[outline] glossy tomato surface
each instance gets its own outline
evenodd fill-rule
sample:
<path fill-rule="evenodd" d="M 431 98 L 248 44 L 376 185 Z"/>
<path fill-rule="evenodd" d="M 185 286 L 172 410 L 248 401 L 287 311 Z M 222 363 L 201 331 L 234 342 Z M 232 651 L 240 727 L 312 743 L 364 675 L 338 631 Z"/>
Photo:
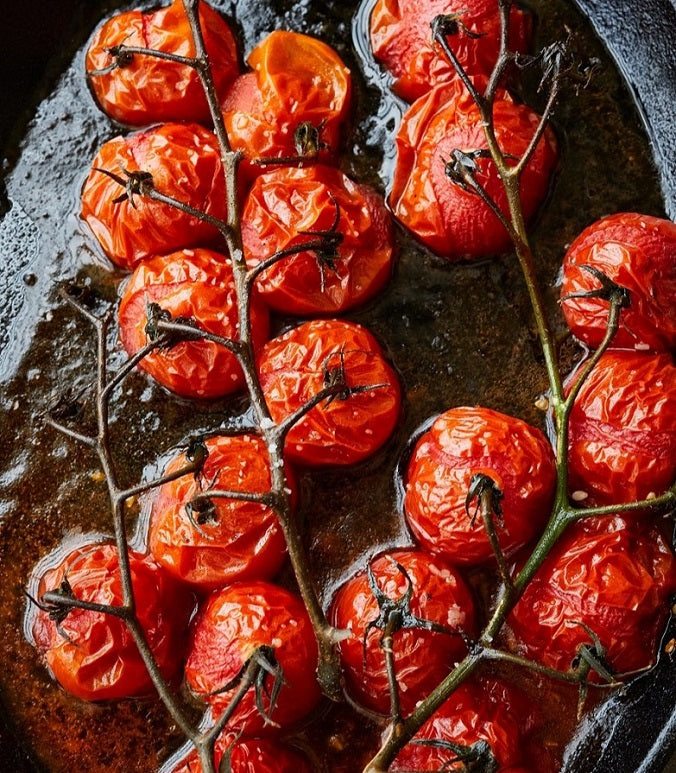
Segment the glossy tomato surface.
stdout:
<path fill-rule="evenodd" d="M 155 257 L 138 265 L 125 287 L 118 311 L 121 339 L 128 354 L 132 355 L 148 343 L 148 304 L 155 303 L 176 318 L 190 318 L 202 329 L 225 338 L 238 338 L 238 319 L 237 302 L 231 262 L 224 256 L 209 250 L 195 249 Z M 235 355 L 219 343 L 200 339 L 179 341 L 169 347 L 155 350 L 139 363 L 139 367 L 168 389 L 182 396 L 198 398 L 213 398 L 233 393 L 244 386 L 244 376 Z M 251 307 L 251 322 L 254 345 L 259 348 L 268 336 L 268 312 L 254 294 Z"/>
<path fill-rule="evenodd" d="M 167 121 L 210 122 L 210 115 L 203 89 L 196 70 L 186 65 L 142 54 L 129 54 L 129 61 L 122 61 L 120 66 L 115 66 L 119 60 L 109 50 L 119 46 L 145 48 L 189 58 L 195 56 L 195 48 L 182 0 L 174 0 L 170 5 L 150 13 L 136 10 L 115 15 L 101 26 L 95 34 L 88 48 L 85 65 L 92 90 L 100 107 L 112 118 L 124 124 L 138 126 Z M 222 96 L 238 74 L 237 46 L 233 34 L 225 20 L 206 3 L 199 3 L 199 17 L 217 93 Z"/>
<path fill-rule="evenodd" d="M 252 267 L 278 252 L 321 237 L 308 231 L 327 233 L 326 240 L 338 233 L 340 239 L 334 254 L 326 258 L 316 251 L 300 253 L 284 259 L 263 273 L 256 282 L 261 294 L 271 308 L 285 313 L 301 315 L 338 313 L 361 304 L 377 293 L 391 276 L 393 248 L 390 216 L 378 194 L 371 188 L 356 183 L 338 170 L 319 165 L 302 169 L 287 168 L 275 170 L 258 178 L 249 193 L 243 210 L 242 233 L 247 263 Z"/>
<path fill-rule="evenodd" d="M 450 259 L 474 258 L 506 251 L 512 245 L 507 232 L 487 205 L 475 194 L 464 190 L 446 177 L 445 168 L 455 149 L 466 153 L 487 148 L 487 144 L 478 109 L 463 85 L 457 82 L 437 87 L 414 103 L 404 115 L 396 137 L 397 157 L 390 202 L 394 215 L 434 252 Z M 504 154 L 519 158 L 527 147 L 539 123 L 539 116 L 524 105 L 516 104 L 506 92 L 498 92 L 493 111 L 496 138 Z M 548 128 L 521 176 L 520 192 L 524 214 L 527 219 L 532 217 L 548 191 L 551 176 L 557 162 L 557 145 L 552 131 Z M 508 213 L 507 198 L 493 161 L 485 158 L 476 158 L 476 178 L 503 213 Z"/>
<path fill-rule="evenodd" d="M 165 124 L 142 132 L 114 138 L 103 145 L 92 162 L 92 169 L 83 187 L 81 215 L 108 257 L 120 267 L 130 269 L 140 261 L 155 254 L 198 245 L 204 246 L 218 241 L 219 234 L 216 228 L 167 204 L 137 194 L 117 201 L 125 192 L 123 187 L 99 169 L 105 170 L 124 178 L 128 172 L 143 172 L 151 174 L 155 190 L 223 220 L 226 211 L 223 172 L 217 142 L 212 132 L 195 124 Z"/>
<path fill-rule="evenodd" d="M 676 346 L 676 224 L 664 219 L 633 213 L 620 213 L 605 217 L 585 229 L 569 248 L 564 259 L 561 290 L 562 308 L 568 325 L 575 336 L 590 346 L 597 347 L 602 341 L 607 329 L 609 302 L 597 297 L 567 298 L 572 294 L 593 292 L 601 287 L 600 280 L 584 269 L 591 266 L 630 291 L 630 306 L 621 312 L 619 328 L 611 343 L 613 347 L 660 351 L 672 351 Z"/>
<path fill-rule="evenodd" d="M 369 563 L 378 587 L 388 599 L 397 600 L 404 596 L 409 588 L 409 582 L 397 564 L 401 565 L 409 576 L 412 593 L 408 611 L 417 617 L 444 627 L 448 633 L 406 626 L 394 634 L 393 641 L 396 674 L 402 711 L 407 715 L 468 651 L 459 631 L 473 637 L 476 628 L 474 606 L 471 594 L 458 572 L 441 560 L 421 551 L 398 550 L 383 554 Z M 349 631 L 349 637 L 340 642 L 340 653 L 349 692 L 354 701 L 386 715 L 391 710 L 385 656 L 380 644 L 384 628 L 368 625 L 379 618 L 379 604 L 370 586 L 366 571 L 361 571 L 341 586 L 332 603 L 331 618 L 335 627 Z"/>
<path fill-rule="evenodd" d="M 260 380 L 273 421 L 280 422 L 304 405 L 324 388 L 342 367 L 348 387 L 374 387 L 348 396 L 339 395 L 314 407 L 289 430 L 284 451 L 291 460 L 307 465 L 347 465 L 361 461 L 374 453 L 385 443 L 394 429 L 401 410 L 401 389 L 395 372 L 385 360 L 378 343 L 366 329 L 357 324 L 338 320 L 309 321 L 268 342 L 262 349 L 258 364 Z"/>
<path fill-rule="evenodd" d="M 43 654 L 49 668 L 56 679 L 67 692 L 83 700 L 100 701 L 153 694 L 153 685 L 135 643 L 122 620 L 99 612 L 77 609 L 70 611 L 60 625 L 41 609 L 36 611 L 30 626 L 35 645 Z M 189 617 L 194 605 L 192 596 L 174 582 L 150 557 L 130 551 L 130 567 L 138 619 L 158 665 L 165 679 L 172 679 L 179 669 L 184 651 Z M 68 582 L 74 596 L 79 600 L 107 605 L 122 605 L 123 599 L 117 549 L 113 544 L 85 544 L 71 552 L 56 566 L 46 571 L 40 580 L 37 595 L 38 601 L 45 592 L 59 590 L 63 580 Z"/>

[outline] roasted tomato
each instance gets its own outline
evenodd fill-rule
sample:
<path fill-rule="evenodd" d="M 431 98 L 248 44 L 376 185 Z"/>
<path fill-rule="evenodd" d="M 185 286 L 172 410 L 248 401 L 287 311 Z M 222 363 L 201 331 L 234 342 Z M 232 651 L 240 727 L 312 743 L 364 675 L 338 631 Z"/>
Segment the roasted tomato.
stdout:
<path fill-rule="evenodd" d="M 238 675 L 257 647 L 266 646 L 271 648 L 283 676 L 283 683 L 273 706 L 269 697 L 274 694 L 274 675 L 266 674 L 264 688 L 260 694 L 260 701 L 271 723 L 258 711 L 255 689 L 250 689 L 239 704 L 228 726 L 244 730 L 249 735 L 281 726 L 286 728 L 306 716 L 318 702 L 321 694 L 315 675 L 318 661 L 317 646 L 312 625 L 300 597 L 284 589 L 266 582 L 235 583 L 211 595 L 205 602 L 192 626 L 185 674 L 188 684 L 195 693 L 204 697 L 218 714 L 228 705 L 234 691 L 217 692 Z"/>
<path fill-rule="evenodd" d="M 86 55 L 86 66 L 89 82 L 100 107 L 112 118 L 124 124 L 138 126 L 170 121 L 210 122 L 210 113 L 197 72 L 189 66 L 142 54 L 114 55 L 118 46 L 141 47 L 184 57 L 195 57 L 195 49 L 182 0 L 174 0 L 169 6 L 150 13 L 135 10 L 115 15 L 101 26 L 92 39 Z M 199 3 L 199 17 L 217 93 L 223 96 L 238 74 L 237 45 L 228 24 L 207 3 Z"/>
<path fill-rule="evenodd" d="M 453 183 L 446 174 L 446 166 L 454 157 L 452 152 L 459 150 L 469 154 L 487 147 L 479 111 L 463 85 L 458 82 L 436 88 L 413 104 L 405 114 L 396 138 L 397 156 L 390 201 L 394 215 L 424 243 L 439 255 L 455 259 L 480 257 L 506 251 L 510 244 L 508 234 L 495 215 L 478 196 Z M 498 92 L 493 112 L 497 140 L 505 156 L 518 158 L 525 152 L 539 122 L 539 116 L 524 105 L 514 103 L 506 92 Z M 547 193 L 551 174 L 558 160 L 554 134 L 548 128 L 521 176 L 521 200 L 525 217 L 531 217 Z M 508 213 L 507 197 L 493 160 L 478 157 L 474 159 L 477 179 L 502 212 Z"/>
<path fill-rule="evenodd" d="M 195 321 L 201 329 L 226 338 L 236 338 L 238 333 L 238 313 L 235 287 L 230 260 L 209 250 L 195 249 L 152 258 L 138 265 L 127 284 L 119 307 L 120 335 L 125 348 L 131 357 L 148 342 L 149 304 L 157 304 L 174 318 L 188 318 Z M 201 339 L 180 341 L 152 352 L 139 363 L 140 367 L 168 389 L 182 396 L 198 398 L 214 398 L 235 392 L 244 385 L 244 376 L 235 355 L 219 344 Z M 268 333 L 268 316 L 265 308 L 255 296 L 251 306 L 251 321 L 254 344 L 258 347 L 266 340 Z"/>
<path fill-rule="evenodd" d="M 310 159 L 326 161 L 333 158 L 339 146 L 340 130 L 348 115 L 351 90 L 351 73 L 333 49 L 319 40 L 296 32 L 277 30 L 264 39 L 250 54 L 247 61 L 253 71 L 240 76 L 233 84 L 222 105 L 225 122 L 232 148 L 244 153 L 245 160 L 242 169 L 247 177 L 255 176 L 262 169 L 251 162 L 258 159 L 306 156 Z"/>
<path fill-rule="evenodd" d="M 615 673 L 628 672 L 648 666 L 654 661 L 658 636 L 669 612 L 669 598 L 676 590 L 676 562 L 669 546 L 656 529 L 644 528 L 644 524 L 631 523 L 618 516 L 580 522 L 565 532 L 527 588 L 509 619 L 512 628 L 528 657 L 558 670 L 567 671 L 578 656 L 578 648 L 583 644 L 594 645 L 591 636 L 581 624 L 586 625 L 599 640 L 605 652 L 602 659 Z M 589 678 L 600 679 L 596 673 Z"/>
<path fill-rule="evenodd" d="M 345 383 L 346 388 L 365 388 L 350 395 L 339 394 L 314 407 L 291 428 L 286 439 L 285 452 L 289 459 L 308 465 L 349 465 L 365 459 L 383 445 L 393 431 L 400 413 L 401 393 L 397 376 L 385 360 L 379 345 L 366 329 L 354 323 L 336 320 L 307 322 L 268 342 L 262 350 L 258 363 L 260 380 L 272 418 L 277 422 L 282 422 L 328 385 Z"/>
<path fill-rule="evenodd" d="M 457 78 L 456 69 L 433 39 L 431 28 L 432 20 L 439 15 L 455 15 L 458 21 L 456 34 L 446 36 L 448 43 L 466 72 L 471 75 L 490 75 L 499 53 L 501 24 L 497 0 L 388 0 L 376 0 L 371 17 L 371 42 L 374 55 L 395 78 L 393 89 L 407 101 L 413 101 L 426 93 L 434 86 Z M 530 15 L 513 5 L 510 17 L 510 50 L 523 52 L 527 49 L 531 31 Z"/>
<path fill-rule="evenodd" d="M 253 267 L 277 252 L 311 240 L 317 242 L 323 232 L 326 246 L 322 251 L 303 252 L 284 259 L 263 273 L 258 280 L 258 288 L 270 308 L 289 314 L 328 314 L 342 312 L 369 299 L 383 286 L 390 276 L 393 253 L 390 217 L 380 197 L 371 189 L 356 183 L 336 169 L 324 166 L 302 169 L 279 169 L 259 177 L 247 197 L 242 218 L 242 232 L 247 263 Z"/>
<path fill-rule="evenodd" d="M 124 188 L 100 169 L 126 179 L 129 173 L 140 172 L 151 174 L 154 189 L 217 218 L 224 219 L 226 210 L 224 179 L 218 146 L 214 134 L 198 125 L 167 124 L 138 133 L 112 139 L 104 144 L 93 161 L 92 169 L 83 187 L 81 215 L 110 259 L 122 268 L 132 268 L 141 260 L 155 254 L 182 248 L 213 243 L 219 239 L 218 229 L 169 205 L 135 193 L 126 193 Z"/>
<path fill-rule="evenodd" d="M 663 219 L 632 213 L 620 213 L 603 218 L 585 229 L 569 248 L 563 263 L 562 306 L 568 325 L 575 336 L 592 347 L 597 347 L 606 333 L 609 303 L 598 297 L 567 297 L 573 294 L 593 292 L 601 287 L 600 279 L 584 269 L 596 269 L 630 291 L 631 305 L 622 311 L 619 328 L 612 342 L 612 347 L 670 351 L 676 348 L 676 224 Z"/>
<path fill-rule="evenodd" d="M 52 674 L 67 692 L 85 700 L 100 701 L 152 694 L 154 688 L 138 649 L 124 622 L 119 618 L 90 610 L 73 609 L 59 622 L 44 609 L 36 609 L 30 625 L 35 645 L 43 654 Z M 171 679 L 178 671 L 184 649 L 189 617 L 194 604 L 192 596 L 178 586 L 150 557 L 130 551 L 130 568 L 138 618 L 157 663 L 165 679 Z M 46 571 L 40 580 L 36 595 L 38 600 L 48 591 L 65 591 L 79 600 L 107 605 L 121 605 L 123 600 L 117 548 L 111 543 L 85 544 L 72 551 L 56 566 Z"/>
<path fill-rule="evenodd" d="M 556 481 L 555 459 L 550 444 L 539 430 L 518 419 L 482 407 L 458 407 L 441 414 L 418 440 L 406 471 L 404 504 L 407 521 L 416 539 L 422 546 L 456 564 L 476 564 L 489 560 L 493 553 L 481 516 L 470 517 L 466 503 L 473 475 L 482 474 L 492 479 L 504 496 L 498 503 L 501 513 L 495 516 L 498 538 L 503 552 L 509 554 L 532 538 L 549 517 Z M 471 504 L 470 511 L 475 507 L 476 501 Z"/>
<path fill-rule="evenodd" d="M 582 387 L 570 415 L 569 428 L 569 491 L 589 495 L 586 504 L 617 504 L 643 499 L 652 494 L 661 494 L 673 483 L 676 475 L 676 368 L 668 354 L 653 355 L 624 351 L 610 351 L 605 353 Z"/>
<path fill-rule="evenodd" d="M 431 631 L 409 619 L 393 636 L 393 648 L 401 708 L 405 715 L 410 713 L 419 701 L 444 678 L 467 651 L 461 633 L 473 636 L 476 626 L 473 600 L 459 573 L 441 560 L 421 551 L 399 550 L 383 554 L 369 563 L 379 591 L 390 600 L 402 599 L 410 588 L 412 593 L 409 604 L 404 604 L 401 612 L 443 627 L 446 631 Z M 347 629 L 351 634 L 340 643 L 340 653 L 349 694 L 358 702 L 380 713 L 390 713 L 390 698 L 385 657 L 381 643 L 387 619 L 380 620 L 382 608 L 371 587 L 367 573 L 362 570 L 339 588 L 332 605 L 331 618 L 337 629 Z"/>

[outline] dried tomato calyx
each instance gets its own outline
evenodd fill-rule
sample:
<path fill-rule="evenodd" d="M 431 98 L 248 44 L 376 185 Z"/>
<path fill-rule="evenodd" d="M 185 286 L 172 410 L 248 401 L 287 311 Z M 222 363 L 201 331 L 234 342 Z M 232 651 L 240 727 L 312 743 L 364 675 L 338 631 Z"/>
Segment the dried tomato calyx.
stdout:
<path fill-rule="evenodd" d="M 603 272 L 596 267 L 588 264 L 584 264 L 579 267 L 593 276 L 600 282 L 601 286 L 592 290 L 570 293 L 560 300 L 565 301 L 574 298 L 599 298 L 610 302 L 619 306 L 619 308 L 628 308 L 631 304 L 631 293 L 629 289 L 615 282 Z"/>
<path fill-rule="evenodd" d="M 430 23 L 433 39 L 437 39 L 440 35 L 444 37 L 458 34 L 462 31 L 467 36 L 473 39 L 478 39 L 484 36 L 483 33 L 476 33 L 467 28 L 462 21 L 463 13 L 450 13 L 448 14 L 440 14 L 434 17 Z"/>
<path fill-rule="evenodd" d="M 504 493 L 490 476 L 482 473 L 477 473 L 471 477 L 467 495 L 465 502 L 465 510 L 470 521 L 471 525 L 473 525 L 482 506 L 482 499 L 486 494 L 489 499 L 490 510 L 496 517 L 500 526 L 504 528 L 503 512 L 501 503 L 504 497 Z M 475 499 L 476 501 L 474 512 L 470 514 L 470 506 Z"/>
<path fill-rule="evenodd" d="M 443 764 L 441 771 L 449 770 L 457 763 L 462 763 L 463 769 L 469 773 L 497 773 L 499 765 L 488 742 L 484 740 L 480 740 L 468 745 L 458 744 L 440 739 L 414 739 L 409 742 L 414 745 L 424 746 L 446 750 L 453 755 Z"/>

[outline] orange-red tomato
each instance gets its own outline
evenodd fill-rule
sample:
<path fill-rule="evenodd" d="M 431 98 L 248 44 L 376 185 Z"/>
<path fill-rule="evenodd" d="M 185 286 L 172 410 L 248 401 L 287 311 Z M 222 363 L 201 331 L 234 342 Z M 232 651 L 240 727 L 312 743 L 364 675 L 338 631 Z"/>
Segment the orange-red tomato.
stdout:
<path fill-rule="evenodd" d="M 459 25 L 457 34 L 446 36 L 450 47 L 467 73 L 471 75 L 490 75 L 499 53 L 501 23 L 497 0 L 376 0 L 371 17 L 371 42 L 374 55 L 395 78 L 393 89 L 407 101 L 413 101 L 438 84 L 453 80 L 457 77 L 455 68 L 432 37 L 431 24 L 437 15 L 457 14 L 469 35 Z M 512 6 L 510 16 L 510 49 L 514 51 L 527 51 L 531 29 L 530 16 L 516 6 Z"/>
<path fill-rule="evenodd" d="M 401 598 L 409 588 L 409 583 L 395 562 L 403 566 L 410 578 L 413 591 L 410 603 L 410 613 L 448 629 L 448 633 L 405 627 L 393 634 L 393 647 L 397 680 L 402 711 L 407 714 L 430 692 L 468 651 L 459 631 L 472 637 L 476 628 L 474 606 L 471 594 L 457 571 L 441 560 L 421 551 L 397 550 L 383 554 L 369 563 L 377 584 L 384 595 L 393 600 Z M 349 630 L 350 636 L 340 642 L 340 654 L 349 693 L 356 701 L 376 711 L 387 714 L 391 710 L 385 656 L 380 644 L 383 628 L 367 627 L 380 616 L 378 602 L 370 587 L 367 574 L 362 570 L 340 587 L 332 603 L 331 618 L 336 628 Z"/>
<path fill-rule="evenodd" d="M 503 526 L 496 517 L 496 528 L 502 551 L 509 554 L 533 538 L 549 516 L 556 480 L 554 455 L 549 443 L 541 431 L 520 420 L 483 407 L 458 407 L 441 414 L 418 440 L 406 470 L 404 507 L 407 521 L 417 541 L 425 548 L 455 564 L 477 564 L 491 559 L 493 552 L 480 515 L 473 519 L 467 514 L 466 503 L 472 477 L 483 473 L 492 479 L 503 494 L 500 504 Z"/>
<path fill-rule="evenodd" d="M 314 407 L 289 430 L 284 451 L 289 459 L 308 465 L 347 465 L 361 461 L 371 455 L 385 443 L 395 427 L 401 409 L 401 390 L 396 374 L 386 361 L 376 340 L 364 327 L 338 319 L 307 322 L 268 342 L 262 350 L 258 364 L 260 380 L 273 421 L 281 422 L 321 391 L 344 368 L 347 387 L 374 387 L 345 397 L 341 394 Z"/>
<path fill-rule="evenodd" d="M 378 292 L 390 276 L 393 254 L 390 216 L 378 194 L 369 187 L 357 184 L 338 170 L 323 165 L 303 169 L 282 168 L 261 176 L 255 182 L 246 200 L 242 220 L 242 233 L 247 263 L 253 267 L 278 251 L 318 238 L 307 231 L 336 232 L 341 238 L 334 255 L 325 260 L 315 252 L 305 252 L 283 259 L 259 277 L 257 285 L 264 299 L 272 309 L 291 314 L 330 314 L 344 311 L 366 301 Z"/>
<path fill-rule="evenodd" d="M 478 195 L 464 190 L 449 179 L 445 172 L 447 163 L 456 149 L 466 153 L 487 148 L 487 143 L 478 110 L 462 83 L 455 82 L 437 87 L 414 103 L 404 115 L 396 138 L 397 156 L 390 202 L 394 215 L 434 252 L 451 259 L 473 258 L 504 252 L 511 243 L 507 232 L 498 219 Z M 526 149 L 539 121 L 539 116 L 524 105 L 516 104 L 506 92 L 498 92 L 493 113 L 496 138 L 505 155 L 519 158 Z M 521 200 L 525 217 L 530 218 L 546 195 L 557 158 L 556 142 L 552 131 L 547 129 L 521 177 Z M 487 158 L 476 158 L 476 178 L 503 213 L 508 213 L 507 197 L 493 161 Z"/>
<path fill-rule="evenodd" d="M 612 342 L 613 347 L 669 351 L 676 348 L 676 224 L 664 219 L 633 213 L 620 213 L 605 217 L 585 229 L 569 248 L 564 259 L 561 291 L 562 307 L 568 325 L 575 336 L 592 347 L 597 347 L 606 333 L 609 303 L 597 297 L 566 298 L 571 294 L 591 292 L 601 287 L 600 280 L 584 269 L 586 265 L 602 272 L 609 278 L 630 291 L 631 306 L 621 311 L 619 328 Z"/>
<path fill-rule="evenodd" d="M 35 612 L 31 628 L 36 647 L 43 653 L 48 666 L 55 678 L 67 692 L 82 699 L 96 701 L 126 698 L 151 694 L 154 688 L 138 649 L 124 622 L 119 618 L 90 610 L 74 609 L 59 624 L 41 609 Z M 189 617 L 194 604 L 192 596 L 176 584 L 150 557 L 130 551 L 130 565 L 137 615 L 155 659 L 165 679 L 172 679 L 179 669 L 184 649 Z M 121 605 L 123 600 L 117 548 L 111 543 L 85 544 L 72 551 L 56 566 L 45 572 L 40 581 L 37 594 L 38 600 L 45 592 L 58 590 L 64 580 L 68 582 L 74 596 L 79 600 L 107 605 Z"/>
<path fill-rule="evenodd" d="M 125 287 L 119 308 L 120 337 L 129 355 L 133 355 L 147 343 L 148 303 L 155 303 L 175 317 L 192 318 L 202 329 L 225 338 L 236 338 L 238 334 L 238 310 L 231 262 L 223 256 L 208 250 L 196 249 L 155 257 L 138 265 Z M 230 394 L 244 387 L 244 376 L 236 357 L 222 345 L 202 339 L 178 341 L 170 347 L 155 350 L 141 361 L 139 366 L 165 387 L 182 396 L 208 399 Z M 251 321 L 254 344 L 258 348 L 266 340 L 268 333 L 268 316 L 265 308 L 254 295 L 251 307 Z"/>
<path fill-rule="evenodd" d="M 145 172 L 151 174 L 155 190 L 223 220 L 226 211 L 224 178 L 218 145 L 212 132 L 198 125 L 167 124 L 123 137 L 117 137 L 104 144 L 93 161 L 91 171 L 83 187 L 81 215 L 108 257 L 120 267 L 131 269 L 140 261 L 152 255 L 182 248 L 213 243 L 220 238 L 217 228 L 166 204 L 138 195 L 114 203 L 126 190 L 99 169 L 103 169 L 122 177 L 128 172 Z"/>
<path fill-rule="evenodd" d="M 189 58 L 195 56 L 195 48 L 182 0 L 174 0 L 170 5 L 150 13 L 135 10 L 115 15 L 101 26 L 93 37 L 86 55 L 86 67 L 90 84 L 99 105 L 110 117 L 124 124 L 138 126 L 170 121 L 210 122 L 210 113 L 197 72 L 189 66 L 142 54 L 129 54 L 130 60 L 114 67 L 117 60 L 109 50 L 119 46 L 141 47 Z M 205 3 L 199 3 L 199 17 L 217 93 L 222 96 L 238 74 L 237 46 L 232 31 L 218 13 Z"/>

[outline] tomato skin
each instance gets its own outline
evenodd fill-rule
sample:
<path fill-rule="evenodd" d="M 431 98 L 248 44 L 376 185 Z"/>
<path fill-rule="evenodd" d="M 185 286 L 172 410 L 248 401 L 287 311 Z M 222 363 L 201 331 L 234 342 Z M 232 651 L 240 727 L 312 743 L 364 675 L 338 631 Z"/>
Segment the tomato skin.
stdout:
<path fill-rule="evenodd" d="M 238 315 L 236 293 L 230 259 L 209 250 L 195 249 L 155 257 L 138 265 L 126 285 L 118 311 L 121 340 L 130 357 L 149 341 L 145 329 L 147 320 L 146 303 L 157 303 L 174 317 L 192 317 L 204 330 L 228 338 L 236 338 L 238 334 Z M 191 340 L 177 342 L 171 348 L 156 350 L 142 360 L 139 367 L 168 389 L 181 396 L 208 399 L 230 394 L 244 387 L 244 376 L 235 355 L 217 343 L 204 340 Z M 267 338 L 269 326 L 267 310 L 254 294 L 251 307 L 251 321 L 254 345 L 259 348 Z"/>
<path fill-rule="evenodd" d="M 676 368 L 668 354 L 651 355 L 619 350 L 606 352 L 583 385 L 570 414 L 569 429 L 569 491 L 585 491 L 590 497 L 584 504 L 618 504 L 646 498 L 650 493 L 661 494 L 671 485 L 676 475 Z"/>
<path fill-rule="evenodd" d="M 447 36 L 448 43 L 468 75 L 490 75 L 499 53 L 500 37 L 500 17 L 496 0 L 384 0 L 376 0 L 371 17 L 370 34 L 374 55 L 395 78 L 393 90 L 404 99 L 411 102 L 425 94 L 434 86 L 458 79 L 455 68 L 432 38 L 431 22 L 437 15 L 458 14 L 465 27 L 481 37 L 471 38 L 460 28 L 458 34 Z M 529 44 L 531 29 L 530 15 L 513 5 L 510 15 L 510 50 L 525 52 Z"/>
<path fill-rule="evenodd" d="M 46 612 L 37 609 L 31 626 L 35 645 L 43 654 L 53 676 L 68 693 L 87 701 L 100 701 L 152 695 L 154 688 L 140 654 L 124 622 L 118 618 L 89 610 L 74 609 L 59 626 L 68 638 L 64 638 Z M 138 618 L 164 678 L 172 679 L 178 671 L 184 649 L 189 617 L 194 605 L 193 596 L 178 585 L 149 557 L 130 551 L 130 565 Z M 57 589 L 66 577 L 77 599 L 108 605 L 120 605 L 123 600 L 117 549 L 112 543 L 84 544 L 69 553 L 59 565 L 46 571 L 40 581 L 37 596 L 38 600 L 45 592 Z"/>
<path fill-rule="evenodd" d="M 508 234 L 497 218 L 479 196 L 463 190 L 445 175 L 445 166 L 455 149 L 467 152 L 488 147 L 478 109 L 461 82 L 437 87 L 415 102 L 404 115 L 396 137 L 397 156 L 392 189 L 389 200 L 394 215 L 435 253 L 452 260 L 481 257 L 506 251 L 511 244 Z M 497 140 L 504 153 L 520 158 L 539 124 L 539 116 L 527 107 L 514 103 L 506 92 L 500 90 L 496 97 L 493 113 Z M 547 194 L 550 178 L 557 161 L 557 147 L 553 132 L 548 127 L 523 173 L 520 187 L 524 216 L 530 219 Z M 477 159 L 477 178 L 502 212 L 508 216 L 507 198 L 493 161 L 489 159 Z"/>
<path fill-rule="evenodd" d="M 409 585 L 393 561 L 400 563 L 410 576 L 413 592 L 410 608 L 414 615 L 440 624 L 454 631 L 461 631 L 472 637 L 476 628 L 474 605 L 471 594 L 458 572 L 441 560 L 421 551 L 411 550 L 395 550 L 383 554 L 371 561 L 370 565 L 379 587 L 390 598 L 401 598 Z M 362 570 L 340 587 L 332 603 L 331 617 L 334 627 L 350 630 L 351 635 L 340 643 L 339 648 L 349 694 L 358 702 L 378 712 L 389 713 L 390 703 L 385 658 L 379 643 L 383 631 L 372 627 L 367 638 L 365 659 L 363 639 L 369 622 L 378 618 L 379 612 L 377 600 L 370 589 L 366 572 Z M 466 645 L 460 636 L 405 627 L 394 635 L 395 662 L 402 712 L 409 714 L 467 652 Z"/>
<path fill-rule="evenodd" d="M 216 243 L 220 237 L 216 228 L 169 205 L 138 195 L 134 196 L 133 206 L 129 198 L 114 204 L 115 199 L 124 193 L 124 188 L 95 168 L 122 175 L 121 170 L 150 172 L 156 190 L 203 211 L 216 218 L 224 219 L 226 210 L 224 178 L 217 142 L 213 133 L 196 124 L 165 124 L 135 134 L 114 138 L 103 145 L 92 163 L 92 169 L 83 187 L 81 215 L 108 257 L 121 268 L 132 269 L 138 262 L 155 254 L 169 252 L 180 248 Z"/>
<path fill-rule="evenodd" d="M 339 320 L 316 320 L 305 323 L 270 341 L 263 347 L 258 361 L 259 377 L 273 421 L 281 422 L 324 388 L 324 370 L 326 363 L 330 369 L 340 368 L 340 352 L 343 351 L 347 386 L 385 385 L 368 391 L 351 395 L 345 401 L 339 397 L 316 406 L 291 428 L 286 438 L 285 455 L 292 461 L 313 466 L 354 464 L 370 456 L 387 441 L 396 424 L 401 410 L 401 389 L 395 372 L 385 360 L 376 339 L 364 328 L 357 324 Z"/>
<path fill-rule="evenodd" d="M 295 315 L 339 313 L 363 303 L 375 295 L 389 279 L 392 268 L 393 249 L 390 217 L 382 201 L 374 190 L 354 182 L 338 170 L 323 165 L 303 169 L 283 168 L 258 177 L 247 197 L 242 218 L 242 233 L 247 263 L 251 268 L 278 251 L 318 237 L 303 235 L 303 231 L 329 231 L 335 222 L 337 202 L 339 209 L 338 232 L 344 237 L 337 250 L 339 256 L 334 271 L 329 267 L 324 268 L 324 291 L 317 255 L 313 252 L 305 252 L 282 260 L 259 277 L 257 285 L 266 303 L 275 310 Z"/>
<path fill-rule="evenodd" d="M 406 472 L 404 509 L 407 521 L 416 539 L 423 547 L 457 565 L 473 565 L 491 560 L 494 555 L 480 515 L 473 520 L 468 516 L 465 504 L 473 475 L 481 473 L 493 479 L 504 495 L 501 505 L 505 528 L 497 526 L 498 537 L 503 553 L 509 554 L 533 538 L 549 517 L 556 481 L 555 459 L 550 444 L 539 430 L 518 419 L 482 407 L 458 407 L 441 414 L 417 442 Z"/>
<path fill-rule="evenodd" d="M 581 267 L 591 266 L 601 271 L 614 281 L 630 291 L 631 305 L 621 312 L 619 328 L 611 344 L 613 348 L 650 349 L 654 351 L 669 351 L 676 348 L 676 225 L 670 221 L 636 213 L 620 213 L 605 217 L 585 229 L 569 248 L 564 259 L 561 293 L 563 311 L 568 325 L 575 336 L 593 348 L 599 347 L 607 328 L 609 302 L 598 298 L 565 298 L 572 293 L 588 292 L 600 287 L 600 282 Z"/>
<path fill-rule="evenodd" d="M 134 54 L 130 64 L 103 74 L 91 75 L 92 71 L 104 70 L 115 60 L 108 50 L 121 45 L 146 48 L 186 57 L 195 57 L 195 49 L 182 0 L 174 0 L 171 4 L 152 13 L 146 13 L 136 10 L 115 15 L 101 26 L 93 37 L 86 55 L 86 68 L 90 85 L 101 109 L 114 119 L 126 125 L 141 126 L 162 122 L 175 121 L 210 123 L 210 113 L 197 72 L 192 67 L 149 56 Z M 199 16 L 217 93 L 223 95 L 238 73 L 237 46 L 233 34 L 225 20 L 206 3 L 199 3 Z"/>

